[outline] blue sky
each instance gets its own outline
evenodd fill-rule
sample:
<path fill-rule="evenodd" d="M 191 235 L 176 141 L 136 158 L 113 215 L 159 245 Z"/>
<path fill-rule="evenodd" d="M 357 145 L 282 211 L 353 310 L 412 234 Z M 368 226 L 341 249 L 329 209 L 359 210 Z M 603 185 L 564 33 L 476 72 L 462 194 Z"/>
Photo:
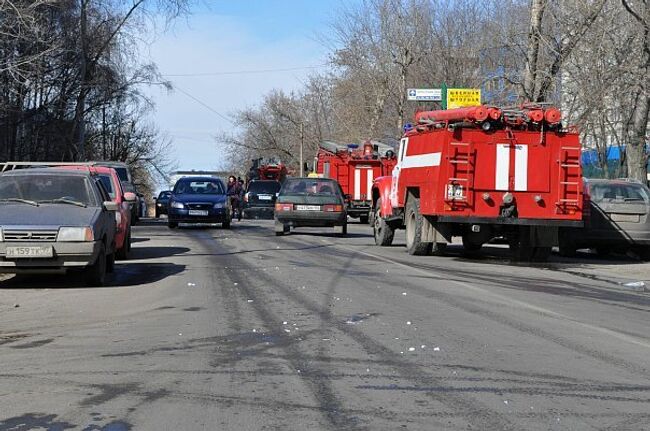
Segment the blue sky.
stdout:
<path fill-rule="evenodd" d="M 206 1 L 204 5 L 195 7 L 192 15 L 174 22 L 172 27 L 144 49 L 145 57 L 157 63 L 161 74 L 176 75 L 291 68 L 321 65 L 327 62 L 328 50 L 319 39 L 321 35 L 327 35 L 337 10 L 357 0 L 331 0 L 323 1 L 301 0 L 222 0 L 218 1 Z M 275 88 L 291 91 L 299 89 L 302 81 L 313 69 L 261 73 L 196 76 L 167 76 L 177 88 L 172 94 L 158 88 L 148 88 L 147 93 L 154 101 L 156 111 L 152 113 L 152 118 L 162 132 L 171 138 L 175 148 L 173 157 L 180 169 L 216 169 L 222 167 L 223 155 L 214 138 L 218 133 L 230 130 L 232 126 L 218 114 L 227 115 L 239 109 L 258 104 L 264 94 Z M 209 109 L 192 98 L 202 101 Z"/>

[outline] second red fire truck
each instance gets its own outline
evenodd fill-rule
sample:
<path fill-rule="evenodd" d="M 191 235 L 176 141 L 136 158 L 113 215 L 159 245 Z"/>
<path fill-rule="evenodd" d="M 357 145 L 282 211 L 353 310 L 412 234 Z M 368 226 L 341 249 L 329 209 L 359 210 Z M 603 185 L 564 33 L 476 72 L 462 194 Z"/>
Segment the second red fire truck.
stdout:
<path fill-rule="evenodd" d="M 524 105 L 516 108 L 502 109 L 484 106 L 417 113 L 414 126 L 403 135 L 397 155 L 397 163 L 391 175 L 375 179 L 372 192 L 374 233 L 376 244 L 384 246 L 391 245 L 395 229 L 405 228 L 407 250 L 411 254 L 441 253 L 454 236 L 461 237 L 466 253 L 477 253 L 484 244 L 498 236 L 507 239 L 515 259 L 525 261 L 545 261 L 558 240 L 558 226 L 582 226 L 583 192 L 580 159 L 581 149 L 577 131 L 562 127 L 560 111 L 550 106 Z"/>
<path fill-rule="evenodd" d="M 339 182 L 347 200 L 347 212 L 349 216 L 360 219 L 361 223 L 368 223 L 371 209 L 371 191 L 374 179 L 382 176 L 391 175 L 392 170 L 396 163 L 396 158 L 394 148 L 387 144 L 376 141 L 367 141 L 361 146 L 354 144 L 342 144 L 329 141 L 320 143 L 316 163 L 316 173 L 322 177 L 335 179 Z"/>

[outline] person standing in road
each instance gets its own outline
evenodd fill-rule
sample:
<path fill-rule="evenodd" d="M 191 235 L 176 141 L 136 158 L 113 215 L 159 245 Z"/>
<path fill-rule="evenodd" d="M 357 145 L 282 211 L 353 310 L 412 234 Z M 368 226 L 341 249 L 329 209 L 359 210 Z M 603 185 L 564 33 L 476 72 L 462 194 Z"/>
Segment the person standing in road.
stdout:
<path fill-rule="evenodd" d="M 241 219 L 241 211 L 240 207 L 241 195 L 241 187 L 235 176 L 231 175 L 228 179 L 227 187 L 227 191 L 226 193 L 230 201 L 232 212 L 233 210 L 233 219 L 234 217 L 234 211 L 237 211 L 237 215 L 239 222 Z"/>
<path fill-rule="evenodd" d="M 239 184 L 239 191 L 240 195 L 238 212 L 239 216 L 239 220 L 240 222 L 243 215 L 244 197 L 244 196 L 246 192 L 245 187 L 244 181 L 241 177 L 237 177 L 237 181 Z"/>

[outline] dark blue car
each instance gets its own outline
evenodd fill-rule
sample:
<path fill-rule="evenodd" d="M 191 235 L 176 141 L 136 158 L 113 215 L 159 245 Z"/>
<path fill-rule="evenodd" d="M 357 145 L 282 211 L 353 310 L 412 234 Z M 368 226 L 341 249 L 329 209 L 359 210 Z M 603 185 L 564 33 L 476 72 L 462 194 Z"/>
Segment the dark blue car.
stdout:
<path fill-rule="evenodd" d="M 178 180 L 172 192 L 168 207 L 168 228 L 176 228 L 179 223 L 203 223 L 208 224 L 221 223 L 223 228 L 230 228 L 231 210 L 226 194 L 226 188 L 220 179 L 212 177 L 186 177 Z"/>

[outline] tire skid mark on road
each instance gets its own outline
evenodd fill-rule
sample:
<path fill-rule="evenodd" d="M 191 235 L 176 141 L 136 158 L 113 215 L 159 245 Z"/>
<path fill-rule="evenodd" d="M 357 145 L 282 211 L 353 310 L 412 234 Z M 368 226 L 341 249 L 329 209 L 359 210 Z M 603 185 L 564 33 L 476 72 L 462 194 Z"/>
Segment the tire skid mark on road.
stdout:
<path fill-rule="evenodd" d="M 334 328 L 356 342 L 367 354 L 380 356 L 394 370 L 403 378 L 416 384 L 429 387 L 442 386 L 438 378 L 433 376 L 423 367 L 404 360 L 403 356 L 396 353 L 386 346 L 366 335 L 361 331 L 337 319 L 326 306 L 324 307 L 284 286 L 272 277 L 265 273 L 259 273 L 255 276 L 266 281 L 265 285 L 281 294 L 295 303 L 317 315 L 327 327 Z M 501 430 L 518 429 L 505 416 L 487 408 L 475 399 L 469 399 L 460 394 L 450 393 L 439 393 L 431 391 L 425 394 L 455 412 L 466 421 L 480 429 L 497 429 Z M 284 237 L 281 241 L 300 244 L 300 242 Z M 340 279 L 346 274 L 344 269 L 334 279 Z M 243 240 L 248 238 L 242 234 L 238 239 Z M 354 260 L 347 256 L 347 263 Z"/>
<path fill-rule="evenodd" d="M 337 397 L 329 383 L 325 380 L 320 378 L 320 373 L 312 371 L 313 365 L 306 359 L 293 338 L 279 332 L 272 334 L 281 341 L 274 346 L 279 347 L 287 352 L 287 360 L 293 369 L 297 371 L 296 376 L 302 380 L 310 390 L 320 407 L 319 411 L 326 419 L 329 429 L 336 430 L 362 430 L 366 429 L 356 418 L 348 416 L 347 412 L 341 400 Z M 239 289 L 249 298 L 253 298 L 251 305 L 257 315 L 267 328 L 275 328 L 282 319 L 271 312 L 268 306 L 270 302 L 261 289 L 252 287 L 254 283 L 245 272 L 240 271 L 237 276 Z M 212 236 L 198 235 L 194 237 L 208 250 L 214 250 L 220 247 Z M 227 258 L 238 262 L 240 258 L 235 255 L 231 255 Z M 220 258 L 224 258 L 223 254 Z"/>
<path fill-rule="evenodd" d="M 415 293 L 428 298 L 443 302 L 471 314 L 477 314 L 496 322 L 528 334 L 536 336 L 582 354 L 587 355 L 599 361 L 604 362 L 646 377 L 650 377 L 650 370 L 646 368 L 600 351 L 586 347 L 550 333 L 539 328 L 488 310 L 484 308 L 460 300 L 454 295 L 423 288 L 408 282 L 408 278 L 404 278 L 402 283 Z M 554 311 L 518 300 L 469 284 L 470 280 L 457 277 L 455 270 L 442 274 L 436 270 L 418 267 L 418 265 L 389 258 L 335 243 L 331 243 L 335 248 L 351 253 L 343 259 L 352 259 L 357 253 L 371 259 L 375 259 L 420 273 L 420 274 L 454 283 L 469 290 L 480 293 L 500 303 L 507 304 L 528 310 L 543 317 L 567 321 L 581 326 L 590 330 L 614 337 L 618 339 L 645 348 L 650 348 L 650 343 L 628 334 L 580 321 L 576 319 Z"/>

